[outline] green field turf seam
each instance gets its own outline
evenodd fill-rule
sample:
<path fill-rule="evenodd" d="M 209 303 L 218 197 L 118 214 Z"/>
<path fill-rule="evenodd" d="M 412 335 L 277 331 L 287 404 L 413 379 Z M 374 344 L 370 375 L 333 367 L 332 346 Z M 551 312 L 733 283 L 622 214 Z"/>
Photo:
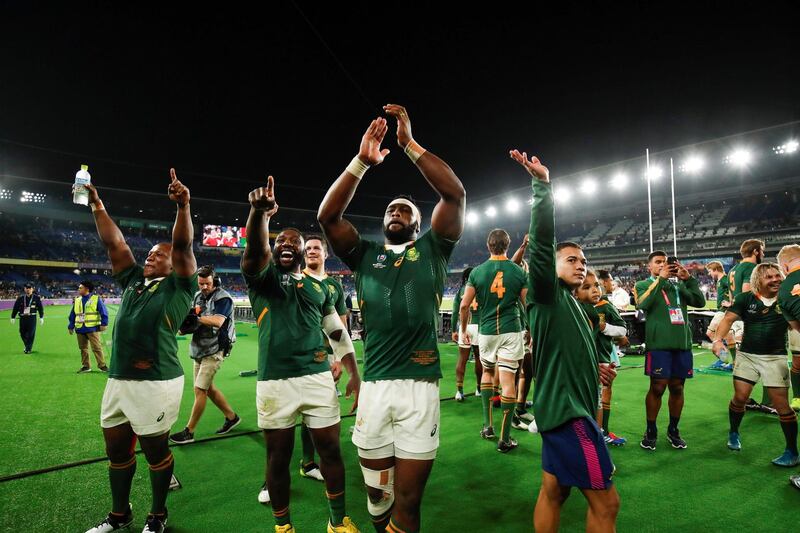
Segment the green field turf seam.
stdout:
<path fill-rule="evenodd" d="M 33 470 L 16 473 L 0 477 L 0 483 L 21 479 L 37 475 L 49 473 L 73 468 L 101 462 L 107 461 L 108 457 L 104 456 L 76 461 Z M 186 447 L 192 445 L 257 434 L 263 431 L 259 429 L 217 436 L 213 436 L 197 439 L 194 442 L 185 444 L 170 444 L 170 447 Z M 355 417 L 357 413 L 351 413 L 339 416 L 342 419 Z M 440 403 L 446 401 L 453 400 L 454 396 L 453 397 L 440 398 Z M 134 454 L 139 455 L 143 453 L 141 450 L 137 450 Z M 293 427 L 298 428 L 302 423 L 298 423 Z"/>

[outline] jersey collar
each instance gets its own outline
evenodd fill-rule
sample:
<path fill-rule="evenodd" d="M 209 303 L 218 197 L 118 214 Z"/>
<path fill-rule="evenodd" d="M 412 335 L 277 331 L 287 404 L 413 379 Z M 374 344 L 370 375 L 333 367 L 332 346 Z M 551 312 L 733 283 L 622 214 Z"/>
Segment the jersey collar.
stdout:
<path fill-rule="evenodd" d="M 792 268 L 788 271 L 788 274 L 790 274 L 795 272 L 799 270 L 800 270 L 800 264 Z"/>
<path fill-rule="evenodd" d="M 396 245 L 394 244 L 384 244 L 384 248 L 397 254 L 403 252 L 408 246 L 413 244 L 415 241 L 412 240 L 405 243 Z"/>
<path fill-rule="evenodd" d="M 508 256 L 504 254 L 500 255 L 492 255 L 494 254 L 490 255 L 490 260 L 493 261 L 504 261 L 508 260 Z"/>
<path fill-rule="evenodd" d="M 317 280 L 317 281 L 321 281 L 327 278 L 329 276 L 325 273 L 324 272 L 321 276 L 316 274 L 306 267 L 302 271 L 302 273 Z"/>
<path fill-rule="evenodd" d="M 159 282 L 166 278 L 163 275 L 162 277 L 147 279 L 144 280 L 144 285 L 145 287 L 149 287 L 152 283 Z"/>

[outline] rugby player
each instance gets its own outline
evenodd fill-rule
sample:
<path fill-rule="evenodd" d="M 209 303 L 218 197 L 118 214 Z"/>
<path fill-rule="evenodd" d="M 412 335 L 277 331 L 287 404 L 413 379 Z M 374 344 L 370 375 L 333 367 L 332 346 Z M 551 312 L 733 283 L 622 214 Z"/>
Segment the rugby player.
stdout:
<path fill-rule="evenodd" d="M 755 266 L 763 261 L 765 253 L 765 245 L 763 241 L 758 239 L 749 239 L 742 242 L 740 248 L 741 262 L 731 268 L 728 274 L 731 302 L 741 293 L 750 291 L 750 277 Z M 761 404 L 750 397 L 744 407 L 749 410 L 757 410 L 767 414 L 777 415 L 777 411 L 770 405 L 770 398 L 768 392 L 762 387 L 762 399 Z M 740 322 L 733 327 L 735 336 L 737 331 L 741 331 L 744 327 Z"/>
<path fill-rule="evenodd" d="M 600 363 L 619 367 L 619 359 L 616 355 L 616 344 L 626 345 L 628 341 L 626 324 L 613 304 L 606 300 L 601 298 L 601 284 L 597 274 L 589 268 L 584 281 L 575 291 L 575 296 L 582 305 L 593 326 L 595 342 Z M 612 389 L 612 384 L 601 386 L 600 397 L 600 404 L 597 414 L 597 422 L 601 425 L 605 442 L 613 446 L 622 446 L 627 442 L 625 438 L 618 436 L 608 430 L 611 409 Z"/>
<path fill-rule="evenodd" d="M 476 383 L 476 396 L 480 396 L 480 387 L 483 370 L 480 360 L 479 337 L 479 329 L 480 315 L 478 299 L 474 299 L 470 308 L 470 321 L 467 327 L 470 342 L 468 344 L 465 337 L 461 336 L 459 327 L 460 323 L 459 317 L 460 303 L 466 288 L 466 284 L 473 267 L 468 267 L 462 273 L 462 282 L 453 300 L 452 314 L 453 334 L 453 339 L 459 346 L 459 357 L 456 367 L 456 377 L 457 391 L 454 400 L 464 402 L 463 384 L 466 367 L 471 350 L 474 356 Z"/>
<path fill-rule="evenodd" d="M 515 414 L 517 395 L 515 379 L 517 371 L 524 356 L 523 337 L 518 300 L 526 298 L 527 292 L 525 275 L 522 269 L 508 259 L 507 254 L 511 239 L 505 230 L 495 229 L 488 234 L 487 242 L 490 258 L 471 272 L 460 306 L 461 335 L 469 341 L 466 324 L 469 320 L 470 307 L 476 296 L 483 304 L 479 329 L 481 361 L 484 370 L 481 383 L 481 396 L 483 412 L 483 424 L 480 434 L 482 438 L 493 440 L 495 435 L 492 418 L 491 389 L 496 365 L 502 390 L 501 403 L 503 414 L 500 437 L 497 447 L 498 451 L 506 453 L 517 447 L 518 442 L 510 437 L 511 424 Z"/>
<path fill-rule="evenodd" d="M 730 450 L 741 451 L 739 429 L 745 410 L 744 406 L 755 384 L 761 380 L 779 414 L 781 426 L 785 437 L 786 447 L 782 455 L 772 461 L 776 466 L 793 467 L 800 463 L 797 445 L 797 415 L 789 407 L 788 390 L 790 384 L 789 371 L 786 362 L 788 336 L 787 323 L 784 319 L 778 301 L 778 294 L 783 278 L 780 266 L 773 263 L 761 263 L 753 269 L 749 285 L 751 290 L 738 294 L 725 314 L 716 333 L 712 349 L 717 354 L 724 349 L 723 341 L 734 321 L 740 320 L 744 321 L 744 333 L 733 373 L 734 395 L 729 405 L 730 430 L 727 445 Z"/>
<path fill-rule="evenodd" d="M 669 421 L 667 437 L 673 448 L 682 449 L 687 447 L 686 442 L 681 438 L 678 426 L 684 403 L 684 388 L 685 380 L 693 377 L 692 334 L 688 319 L 687 306 L 703 308 L 705 301 L 697 280 L 678 262 L 668 264 L 666 252 L 654 251 L 648 256 L 648 268 L 651 274 L 650 278 L 636 283 L 634 293 L 637 308 L 646 312 L 645 333 L 646 354 L 645 375 L 650 376 L 650 386 L 646 398 L 646 431 L 640 443 L 643 449 L 655 450 L 657 439 L 657 420 L 664 392 L 669 387 Z M 672 282 L 671 278 L 678 278 L 677 284 Z"/>
<path fill-rule="evenodd" d="M 589 503 L 586 531 L 614 531 L 620 500 L 611 478 L 614 468 L 600 428 L 595 421 L 599 383 L 609 384 L 617 372 L 610 366 L 600 366 L 588 318 L 571 292 L 584 282 L 586 274 L 586 259 L 579 245 L 571 242 L 555 243 L 553 195 L 548 170 L 535 156 L 528 160 L 527 154 L 514 150 L 509 153 L 532 177 L 533 200 L 529 233 L 530 260 L 527 305 L 531 334 L 535 341 L 534 361 L 537 384 L 534 390 L 534 410 L 539 430 L 542 436 L 542 483 L 534 514 L 534 529 L 540 533 L 556 532 L 559 527 L 561 509 L 573 486 L 579 488 Z"/>
<path fill-rule="evenodd" d="M 346 333 L 340 318 L 335 312 L 330 292 L 317 280 L 301 272 L 304 243 L 300 231 L 286 228 L 277 235 L 273 252 L 269 247 L 269 222 L 278 210 L 274 192 L 274 178 L 269 176 L 266 186 L 255 189 L 249 194 L 250 210 L 247 223 L 247 242 L 241 261 L 241 265 L 254 315 L 257 319 L 259 354 L 257 393 L 258 426 L 263 430 L 267 448 L 267 484 L 277 533 L 294 533 L 289 511 L 290 483 L 289 464 L 294 446 L 296 418 L 301 415 L 308 428 L 320 458 L 320 469 L 325 482 L 329 509 L 328 532 L 354 532 L 359 531 L 345 512 L 345 473 L 339 445 L 340 415 L 338 402 L 321 326 L 334 342 L 339 342 Z M 357 405 L 360 377 L 353 356 L 341 359 L 350 376 L 347 388 L 348 396 L 354 392 Z"/>
<path fill-rule="evenodd" d="M 524 300 L 518 300 L 520 311 L 520 320 L 523 333 L 523 341 L 524 357 L 518 370 L 517 389 L 517 404 L 512 422 L 513 428 L 536 432 L 534 415 L 527 411 L 527 399 L 535 377 L 533 370 L 532 343 Z M 529 238 L 527 232 L 510 260 L 521 267 L 527 279 L 529 270 L 528 265 L 524 258 L 528 245 Z"/>
<path fill-rule="evenodd" d="M 792 408 L 796 411 L 800 409 L 800 244 L 785 245 L 777 255 L 778 263 L 786 276 L 781 285 L 778 295 L 778 304 L 782 311 L 784 319 L 788 321 L 791 328 L 789 335 L 789 344 L 792 354 L 792 361 L 790 375 L 793 393 Z M 800 490 L 800 475 L 790 476 L 790 483 Z"/>
<path fill-rule="evenodd" d="M 718 261 L 712 261 L 706 264 L 706 269 L 711 277 L 716 281 L 717 301 L 716 299 L 717 310 L 708 327 L 706 333 L 707 337 L 713 341 L 717 327 L 723 318 L 727 309 L 731 305 L 730 288 L 730 284 L 729 279 L 724 270 L 722 263 Z M 733 358 L 735 358 L 736 344 L 741 342 L 741 330 L 736 331 L 732 328 L 725 340 L 729 352 Z M 717 359 L 709 368 L 720 370 L 733 370 L 733 364 Z"/>
<path fill-rule="evenodd" d="M 441 374 L 437 338 L 439 308 L 447 272 L 447 262 L 464 226 L 465 190 L 459 179 L 446 163 L 419 145 L 412 137 L 409 115 L 402 106 L 389 104 L 384 107 L 386 114 L 397 119 L 397 142 L 440 198 L 432 214 L 431 229 L 420 236 L 422 217 L 419 208 L 406 197 L 398 197 L 389 202 L 384 213 L 383 227 L 385 242 L 379 243 L 361 238 L 355 227 L 342 217 L 366 171 L 382 162 L 390 150 L 380 148 L 388 127 L 384 118 L 374 119 L 362 138 L 358 154 L 329 189 L 319 209 L 318 219 L 333 250 L 354 272 L 363 320 L 369 334 L 365 342 L 364 379 L 353 438 L 358 450 L 368 494 L 367 506 L 377 531 L 418 531 L 420 527 L 420 505 L 439 442 L 439 381 Z"/>
<path fill-rule="evenodd" d="M 178 417 L 184 382 L 183 369 L 178 357 L 176 334 L 197 289 L 196 261 L 192 250 L 193 230 L 190 209 L 190 191 L 178 180 L 174 169 L 170 169 L 169 199 L 176 203 L 177 209 L 171 243 L 159 243 L 150 250 L 143 267 L 138 265 L 120 230 L 108 214 L 94 185 L 85 185 L 99 236 L 108 253 L 114 277 L 123 289 L 122 301 L 115 320 L 109 376 L 103 397 L 100 418 L 109 462 L 112 508 L 106 519 L 91 529 L 89 533 L 102 533 L 126 528 L 132 524 L 133 516 L 129 501 L 131 486 L 136 467 L 135 448 L 137 437 L 149 465 L 152 494 L 152 505 L 142 533 L 164 532 L 168 516 L 166 502 L 175 461 L 168 445 L 169 430 Z"/>

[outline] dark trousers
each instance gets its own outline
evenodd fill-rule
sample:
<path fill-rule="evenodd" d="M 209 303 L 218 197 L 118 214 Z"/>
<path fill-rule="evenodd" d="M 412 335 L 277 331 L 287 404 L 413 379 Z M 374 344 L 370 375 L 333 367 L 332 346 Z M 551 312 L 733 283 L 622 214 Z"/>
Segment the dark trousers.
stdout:
<path fill-rule="evenodd" d="M 19 324 L 20 337 L 21 337 L 26 350 L 31 352 L 34 341 L 36 330 L 37 321 L 35 316 L 31 317 L 21 317 Z"/>

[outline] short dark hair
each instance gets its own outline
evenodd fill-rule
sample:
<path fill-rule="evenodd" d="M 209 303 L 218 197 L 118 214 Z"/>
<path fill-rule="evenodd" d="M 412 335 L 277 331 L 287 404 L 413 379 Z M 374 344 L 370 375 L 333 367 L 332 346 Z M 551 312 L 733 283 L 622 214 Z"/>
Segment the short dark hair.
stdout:
<path fill-rule="evenodd" d="M 215 276 L 215 271 L 213 267 L 209 265 L 204 265 L 199 268 L 197 272 L 198 277 L 209 278 L 209 277 L 213 279 Z"/>
<path fill-rule="evenodd" d="M 323 248 L 327 254 L 328 248 L 328 244 L 326 240 L 321 234 L 312 233 L 305 236 L 304 239 L 306 243 L 312 240 L 319 240 L 321 243 Z"/>
<path fill-rule="evenodd" d="M 649 254 L 648 257 L 648 263 L 655 257 L 664 256 L 662 257 L 667 257 L 667 253 L 665 251 L 661 250 L 655 250 Z"/>
<path fill-rule="evenodd" d="M 574 242 L 570 241 L 563 241 L 556 244 L 556 252 L 560 252 L 562 249 L 567 248 L 576 248 L 582 251 L 582 247 L 578 244 Z"/>
<path fill-rule="evenodd" d="M 93 292 L 94 290 L 94 285 L 92 281 L 88 280 L 81 280 L 80 285 L 84 286 L 89 292 Z"/>
<path fill-rule="evenodd" d="M 487 239 L 487 245 L 492 254 L 499 255 L 504 253 L 508 250 L 510 243 L 510 236 L 505 230 L 498 228 L 489 232 Z"/>
<path fill-rule="evenodd" d="M 603 269 L 599 269 L 597 272 L 599 279 L 604 280 L 611 280 L 612 278 L 609 271 Z"/>
<path fill-rule="evenodd" d="M 466 283 L 469 277 L 469 276 L 473 269 L 473 267 L 466 267 L 462 273 L 462 285 Z"/>

